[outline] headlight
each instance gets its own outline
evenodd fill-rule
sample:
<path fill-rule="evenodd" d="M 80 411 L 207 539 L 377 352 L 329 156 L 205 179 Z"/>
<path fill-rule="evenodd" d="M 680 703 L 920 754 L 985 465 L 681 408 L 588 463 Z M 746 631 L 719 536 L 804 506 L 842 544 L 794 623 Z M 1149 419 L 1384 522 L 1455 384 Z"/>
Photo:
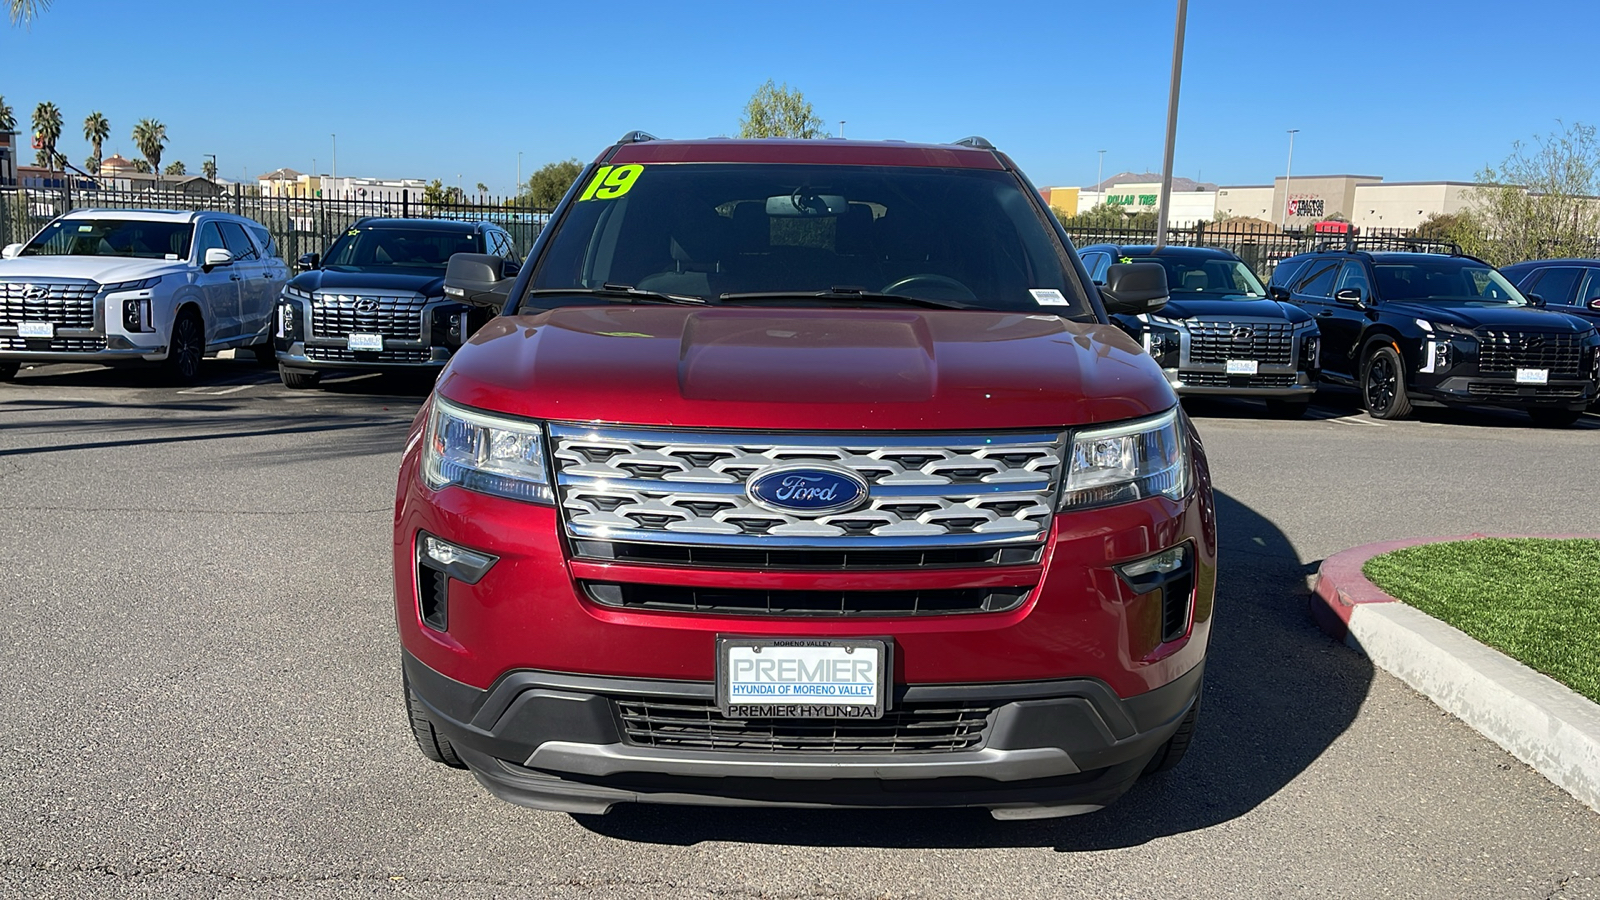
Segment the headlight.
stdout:
<path fill-rule="evenodd" d="M 424 468 L 426 482 L 435 490 L 451 485 L 506 498 L 545 504 L 554 502 L 545 461 L 541 426 L 534 422 L 502 418 L 458 407 L 434 396 L 427 429 Z"/>
<path fill-rule="evenodd" d="M 163 275 L 139 280 L 105 284 L 101 288 L 102 293 L 109 293 L 150 289 L 161 282 Z"/>
<path fill-rule="evenodd" d="M 1175 329 L 1186 329 L 1188 323 L 1184 320 L 1164 317 L 1156 315 L 1149 315 L 1148 319 L 1150 323 Z"/>
<path fill-rule="evenodd" d="M 308 301 L 312 301 L 312 296 L 310 292 L 305 291 L 287 286 L 282 289 L 282 297 Z"/>
<path fill-rule="evenodd" d="M 1434 332 L 1447 335 L 1472 339 L 1476 339 L 1476 334 L 1470 329 L 1450 323 L 1438 323 L 1419 318 L 1414 320 L 1417 325 L 1426 332 Z"/>
<path fill-rule="evenodd" d="M 1178 408 L 1160 415 L 1112 426 L 1081 430 L 1073 434 L 1060 509 L 1064 511 L 1135 501 L 1158 495 L 1178 499 L 1187 492 L 1187 448 L 1179 425 Z"/>

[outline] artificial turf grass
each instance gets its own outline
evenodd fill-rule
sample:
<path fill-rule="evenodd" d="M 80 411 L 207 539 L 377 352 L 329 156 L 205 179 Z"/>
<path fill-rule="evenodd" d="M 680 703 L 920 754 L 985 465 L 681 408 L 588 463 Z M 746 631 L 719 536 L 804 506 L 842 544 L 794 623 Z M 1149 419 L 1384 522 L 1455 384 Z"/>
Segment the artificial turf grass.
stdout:
<path fill-rule="evenodd" d="M 1364 575 L 1392 596 L 1553 678 L 1590 699 L 1600 702 L 1600 540 L 1586 539 L 1488 538 L 1421 545 L 1384 554 L 1366 561 Z"/>

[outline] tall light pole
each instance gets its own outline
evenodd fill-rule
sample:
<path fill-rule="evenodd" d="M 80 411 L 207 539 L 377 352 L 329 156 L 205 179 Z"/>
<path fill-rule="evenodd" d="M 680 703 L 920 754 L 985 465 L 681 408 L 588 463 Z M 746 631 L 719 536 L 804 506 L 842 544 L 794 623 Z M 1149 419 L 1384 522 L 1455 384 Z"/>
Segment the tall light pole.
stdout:
<path fill-rule="evenodd" d="M 217 167 L 217 158 L 215 154 L 203 154 L 201 158 L 209 158 L 212 163 L 212 169 L 213 173 L 218 173 L 219 171 Z M 214 174 L 212 179 L 212 183 L 215 184 L 216 175 Z"/>
<path fill-rule="evenodd" d="M 1104 191 L 1102 187 L 1103 181 L 1103 164 L 1104 156 L 1107 151 L 1105 149 L 1097 150 L 1098 155 L 1097 178 L 1095 185 L 1095 190 L 1103 195 Z"/>
<path fill-rule="evenodd" d="M 846 120 L 839 120 L 839 137 L 842 139 L 844 136 L 844 125 L 846 124 Z"/>
<path fill-rule="evenodd" d="M 522 178 L 521 176 L 523 151 L 518 151 L 517 156 L 517 177 L 516 186 L 514 194 L 519 195 L 522 187 Z"/>
<path fill-rule="evenodd" d="M 331 133 L 332 143 L 332 168 L 333 190 L 338 192 L 337 175 L 337 154 L 336 133 Z"/>
<path fill-rule="evenodd" d="M 1286 229 L 1290 196 L 1289 192 L 1292 175 L 1292 164 L 1294 136 L 1300 129 L 1288 129 L 1289 141 L 1288 159 L 1286 167 L 1284 204 L 1281 212 L 1280 229 Z"/>
<path fill-rule="evenodd" d="M 1166 133 L 1162 181 L 1157 211 L 1157 233 L 1155 246 L 1158 251 L 1166 245 L 1168 217 L 1173 172 L 1182 62 L 1186 23 L 1187 0 L 1178 0 Z"/>

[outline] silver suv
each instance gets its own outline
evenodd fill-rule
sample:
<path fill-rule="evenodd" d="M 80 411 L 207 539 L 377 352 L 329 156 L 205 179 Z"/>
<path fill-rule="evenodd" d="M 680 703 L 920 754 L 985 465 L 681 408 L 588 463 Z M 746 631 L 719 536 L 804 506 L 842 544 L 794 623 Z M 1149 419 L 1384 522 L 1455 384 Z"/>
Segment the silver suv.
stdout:
<path fill-rule="evenodd" d="M 0 380 L 12 378 L 23 362 L 159 362 L 175 382 L 197 381 L 203 356 L 227 349 L 250 349 L 263 364 L 275 362 L 269 327 L 277 297 L 291 275 L 267 229 L 253 220 L 221 212 L 81 209 L 54 219 L 27 243 L 8 245 L 0 255 Z"/>

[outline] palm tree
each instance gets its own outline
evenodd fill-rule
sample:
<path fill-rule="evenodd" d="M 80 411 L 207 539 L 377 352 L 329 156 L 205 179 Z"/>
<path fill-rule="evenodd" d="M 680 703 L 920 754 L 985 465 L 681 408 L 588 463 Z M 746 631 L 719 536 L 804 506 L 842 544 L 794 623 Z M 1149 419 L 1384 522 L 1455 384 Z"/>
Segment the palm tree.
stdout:
<path fill-rule="evenodd" d="M 145 158 L 153 172 L 160 171 L 160 162 L 166 139 L 166 126 L 158 121 L 149 118 L 138 121 L 132 132 L 132 138 L 141 155 Z"/>
<path fill-rule="evenodd" d="M 50 5 L 51 0 L 7 0 L 9 15 L 12 24 L 26 23 L 31 25 L 31 21 Z"/>
<path fill-rule="evenodd" d="M 182 176 L 187 174 L 185 164 L 180 160 L 170 163 L 165 170 L 165 175 Z"/>
<path fill-rule="evenodd" d="M 36 164 L 54 170 L 59 159 L 54 147 L 62 132 L 62 116 L 58 108 L 51 102 L 42 102 L 36 106 L 32 116 L 32 123 L 35 135 L 41 145 L 36 154 Z"/>
<path fill-rule="evenodd" d="M 202 165 L 202 174 L 207 180 L 215 182 L 217 178 L 218 171 L 216 162 L 212 159 L 207 158 Z"/>
<path fill-rule="evenodd" d="M 13 109 L 4 102 L 4 97 L 0 95 L 0 132 L 7 132 L 14 131 L 16 126 L 16 121 Z"/>
<path fill-rule="evenodd" d="M 102 157 L 102 143 L 109 138 L 110 128 L 108 119 L 98 110 L 87 116 L 83 123 L 83 130 L 84 138 L 92 144 L 94 166 L 89 170 L 93 173 L 98 174 Z"/>

